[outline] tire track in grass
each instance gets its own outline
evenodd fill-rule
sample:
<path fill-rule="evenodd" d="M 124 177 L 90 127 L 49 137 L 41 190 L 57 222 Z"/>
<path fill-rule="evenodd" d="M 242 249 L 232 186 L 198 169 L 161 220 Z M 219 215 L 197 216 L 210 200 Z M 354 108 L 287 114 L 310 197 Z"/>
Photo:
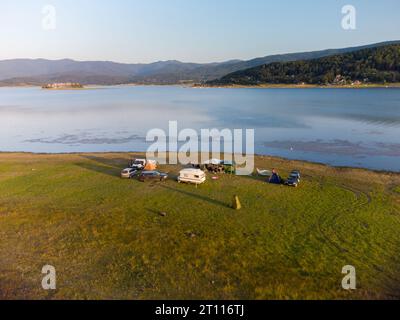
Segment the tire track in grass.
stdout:
<path fill-rule="evenodd" d="M 372 198 L 369 193 L 359 189 L 342 184 L 337 185 L 342 189 L 347 191 L 353 193 L 358 203 L 337 213 L 330 221 L 331 225 L 345 214 L 354 213 L 358 209 L 366 207 L 372 203 Z M 365 264 L 365 259 L 362 253 L 354 248 L 354 246 L 350 249 L 346 248 L 341 244 L 336 241 L 330 237 L 324 229 L 323 225 L 327 220 L 326 215 L 322 214 L 319 219 L 318 225 L 318 229 L 321 234 L 327 242 L 329 244 L 334 248 L 342 253 L 346 254 L 351 255 L 353 261 L 360 263 L 361 265 Z M 380 274 L 382 271 L 381 267 L 378 266 L 378 262 L 373 258 L 371 267 Z M 337 239 L 342 243 L 347 243 L 343 236 L 333 228 L 332 228 Z M 385 274 L 385 277 L 393 283 L 397 283 L 399 280 L 398 278 L 390 274 Z M 365 200 L 361 201 L 364 196 Z M 390 293 L 387 294 L 390 296 Z"/>
<path fill-rule="evenodd" d="M 355 197 L 357 202 L 353 207 L 348 208 L 341 212 L 335 215 L 333 221 L 336 221 L 343 217 L 344 214 L 349 214 L 353 213 L 353 217 L 355 216 L 354 214 L 356 210 L 361 208 L 366 207 L 372 203 L 372 198 L 367 192 L 354 188 L 344 185 L 340 185 L 341 189 L 345 190 L 352 193 Z M 343 243 L 344 243 L 348 242 L 346 240 L 339 232 L 335 232 L 335 234 L 339 240 Z M 362 200 L 363 198 L 367 199 L 363 202 Z M 348 248 L 346 252 L 349 252 Z"/>
<path fill-rule="evenodd" d="M 332 212 L 332 207 L 328 204 L 326 204 L 323 209 L 322 214 L 316 216 L 316 221 L 309 226 L 305 232 L 298 236 L 296 238 L 295 242 L 299 241 L 300 242 L 307 236 L 317 231 L 317 235 L 319 235 L 318 240 L 327 244 L 331 248 L 335 250 L 344 253 L 349 251 L 338 244 L 326 234 L 322 227 L 323 222 L 326 218 L 323 212 Z M 285 257 L 290 260 L 295 267 L 299 269 L 303 269 L 303 267 L 296 255 L 292 254 L 292 255 L 285 254 Z M 323 186 L 327 186 L 327 182 L 323 181 L 323 178 L 318 177 L 317 179 L 310 175 L 303 175 L 303 177 L 312 180 L 316 181 L 320 188 L 325 191 Z M 336 215 L 339 216 L 344 213 L 340 212 Z M 318 200 L 318 196 L 315 200 L 316 201 Z"/>
<path fill-rule="evenodd" d="M 385 189 L 394 199 L 394 201 L 398 204 L 400 204 L 400 185 L 392 183 L 388 185 L 387 186 Z"/>
<path fill-rule="evenodd" d="M 342 218 L 345 214 L 349 214 L 353 213 L 358 209 L 368 206 L 372 201 L 372 197 L 368 193 L 353 187 L 350 187 L 343 184 L 333 185 L 353 194 L 357 203 L 347 208 L 340 209 L 330 220 L 327 213 L 322 213 L 319 218 L 317 224 L 317 228 L 319 233 L 330 246 L 335 249 L 342 253 L 352 254 L 352 250 L 350 250 L 343 245 L 347 243 L 346 239 L 337 232 L 336 228 L 332 228 L 334 234 L 339 241 L 339 243 L 331 236 L 327 232 L 323 227 L 324 224 L 329 221 L 331 225 L 335 225 L 335 222 Z M 324 185 L 323 181 L 319 180 L 322 189 Z M 362 201 L 363 196 L 365 197 L 366 201 Z M 329 210 L 324 211 L 328 212 Z"/>
<path fill-rule="evenodd" d="M 320 215 L 317 221 L 316 226 L 318 232 L 320 236 L 324 239 L 325 243 L 335 250 L 339 251 L 341 253 L 348 253 L 348 250 L 339 244 L 336 243 L 324 230 L 322 226 L 327 220 L 327 216 L 326 212 L 330 212 L 329 207 L 325 206 L 324 210 Z M 323 179 L 321 178 L 317 178 L 317 180 L 320 185 L 321 190 L 324 190 L 327 185 L 327 182 L 323 181 Z M 339 211 L 334 217 L 334 221 L 335 220 L 343 213 Z M 328 191 L 330 195 L 333 192 Z"/>
<path fill-rule="evenodd" d="M 341 188 L 353 193 L 358 199 L 359 203 L 352 207 L 347 209 L 340 213 L 335 216 L 335 221 L 341 218 L 343 214 L 350 213 L 355 213 L 355 210 L 366 207 L 372 203 L 372 198 L 369 193 L 359 189 L 352 187 L 344 185 L 340 185 Z M 363 253 L 359 251 L 351 244 L 352 246 L 352 250 L 347 249 L 347 252 L 351 254 L 354 257 L 358 256 L 357 260 L 362 261 L 362 257 Z M 336 237 L 343 243 L 348 243 L 344 237 L 339 232 L 335 232 Z M 376 266 L 373 267 L 378 271 L 381 270 Z M 361 202 L 360 201 L 363 197 L 367 200 Z M 354 214 L 353 217 L 357 217 Z"/>

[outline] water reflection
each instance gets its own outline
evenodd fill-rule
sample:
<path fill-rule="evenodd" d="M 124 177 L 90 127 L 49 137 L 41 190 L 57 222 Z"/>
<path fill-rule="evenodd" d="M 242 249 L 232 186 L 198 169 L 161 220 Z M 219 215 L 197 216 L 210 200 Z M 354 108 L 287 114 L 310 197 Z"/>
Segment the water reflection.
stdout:
<path fill-rule="evenodd" d="M 0 88 L 0 151 L 60 152 L 101 151 L 144 151 L 147 147 L 144 138 L 149 130 L 155 128 L 167 129 L 169 119 L 178 121 L 179 129 L 224 128 L 239 129 L 254 128 L 256 132 L 256 152 L 335 164 L 362 166 L 379 169 L 400 170 L 399 152 L 400 122 L 400 89 L 208 89 L 196 89 L 177 87 L 126 87 L 125 86 L 75 91 L 46 91 L 36 88 Z"/>

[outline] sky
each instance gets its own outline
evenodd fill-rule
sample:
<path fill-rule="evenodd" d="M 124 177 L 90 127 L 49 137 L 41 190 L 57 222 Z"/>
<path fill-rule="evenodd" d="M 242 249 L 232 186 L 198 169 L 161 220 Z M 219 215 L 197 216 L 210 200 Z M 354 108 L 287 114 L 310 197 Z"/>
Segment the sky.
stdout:
<path fill-rule="evenodd" d="M 362 45 L 390 40 L 400 40 L 400 0 L 394 0 L 185 0 L 0 0 L 0 59 L 31 58 L 59 59 L 68 58 L 78 60 L 107 60 L 129 63 L 146 63 L 163 60 L 178 60 L 186 62 L 215 62 L 237 59 L 245 60 L 266 55 Z M 346 30 L 342 29 L 342 8 L 346 5 L 352 5 L 356 10 L 356 30 Z M 55 19 L 52 19 L 51 11 L 43 11 L 48 4 L 55 9 Z"/>

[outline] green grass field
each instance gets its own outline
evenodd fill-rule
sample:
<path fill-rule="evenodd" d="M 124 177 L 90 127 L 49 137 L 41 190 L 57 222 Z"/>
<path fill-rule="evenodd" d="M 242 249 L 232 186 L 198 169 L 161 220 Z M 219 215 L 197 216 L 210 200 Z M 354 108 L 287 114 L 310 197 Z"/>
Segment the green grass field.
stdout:
<path fill-rule="evenodd" d="M 322 165 L 264 157 L 256 158 L 256 166 L 265 169 L 277 168 L 284 177 L 293 169 L 300 169 L 304 176 L 300 188 L 269 185 L 262 178 L 252 177 L 222 176 L 216 182 L 210 179 L 200 187 L 179 184 L 172 179 L 163 184 L 141 183 L 135 180 L 120 180 L 119 173 L 133 155 L 125 154 L 41 155 L 0 153 L 0 298 L 7 299 L 309 299 L 391 299 L 400 297 L 400 175 L 363 170 L 333 168 Z M 44 291 L 41 287 L 41 268 L 47 264 L 55 266 L 57 273 L 57 291 Z M 342 289 L 342 267 L 353 264 L 357 271 L 357 290 L 349 292 Z M 235 194 L 239 195 L 243 209 L 237 212 L 229 207 Z M 180 167 L 165 166 L 160 169 L 175 176 Z"/>

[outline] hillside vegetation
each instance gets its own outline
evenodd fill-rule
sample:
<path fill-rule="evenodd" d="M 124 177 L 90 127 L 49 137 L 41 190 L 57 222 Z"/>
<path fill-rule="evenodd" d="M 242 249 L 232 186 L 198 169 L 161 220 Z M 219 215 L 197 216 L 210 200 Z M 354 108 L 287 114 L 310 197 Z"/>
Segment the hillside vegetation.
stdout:
<path fill-rule="evenodd" d="M 226 76 L 218 80 L 209 82 L 210 85 L 249 85 L 272 84 L 312 84 L 325 85 L 329 84 L 340 85 L 344 85 L 353 83 L 395 83 L 400 82 L 400 44 L 394 44 L 381 47 L 363 49 L 353 52 L 316 59 L 281 63 L 273 63 L 233 73 Z"/>
<path fill-rule="evenodd" d="M 267 56 L 246 61 L 233 60 L 216 63 L 185 63 L 178 61 L 163 61 L 147 64 L 127 64 L 104 61 L 76 61 L 68 59 L 59 60 L 31 59 L 17 59 L 0 61 L 0 86 L 35 85 L 42 85 L 46 83 L 63 82 L 78 82 L 84 84 L 113 85 L 133 83 L 140 84 L 175 84 L 201 82 L 218 79 L 230 73 L 275 62 L 283 62 L 314 59 L 370 48 L 376 48 L 390 44 L 400 44 L 399 40 L 368 45 L 359 47 L 351 47 L 347 48 L 274 55 Z"/>

